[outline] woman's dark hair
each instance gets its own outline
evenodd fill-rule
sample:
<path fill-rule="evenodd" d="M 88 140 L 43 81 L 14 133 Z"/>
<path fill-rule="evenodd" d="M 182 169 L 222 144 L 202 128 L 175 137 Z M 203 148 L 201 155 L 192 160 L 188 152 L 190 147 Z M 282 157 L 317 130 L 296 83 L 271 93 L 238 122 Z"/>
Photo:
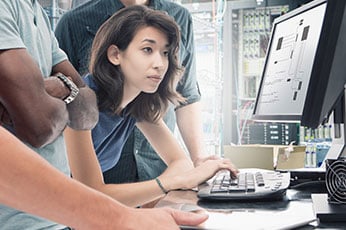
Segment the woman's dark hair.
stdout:
<path fill-rule="evenodd" d="M 128 46 L 133 39 L 139 29 L 150 26 L 155 28 L 167 35 L 169 47 L 168 48 L 168 60 L 169 62 L 168 69 L 156 92 L 152 93 L 146 93 L 142 92 L 127 106 L 127 112 L 139 120 L 145 120 L 154 122 L 164 114 L 168 107 L 171 101 L 173 104 L 184 103 L 184 99 L 180 94 L 176 92 L 176 85 L 184 69 L 178 63 L 177 57 L 180 37 L 179 28 L 172 18 L 164 12 L 151 9 L 145 6 L 137 5 L 123 8 L 106 21 L 99 29 L 96 35 L 92 46 L 91 55 L 91 60 L 89 70 L 93 76 L 97 89 L 96 93 L 98 100 L 98 106 L 101 111 L 110 111 L 113 113 L 121 112 L 119 106 L 123 96 L 124 77 L 120 67 L 110 63 L 107 57 L 107 49 L 112 45 L 116 45 L 120 51 L 126 50 Z"/>

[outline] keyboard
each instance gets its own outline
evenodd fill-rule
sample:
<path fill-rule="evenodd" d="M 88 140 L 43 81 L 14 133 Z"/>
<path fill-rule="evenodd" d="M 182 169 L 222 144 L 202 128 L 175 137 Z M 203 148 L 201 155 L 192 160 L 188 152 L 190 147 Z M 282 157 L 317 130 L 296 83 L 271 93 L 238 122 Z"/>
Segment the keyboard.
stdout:
<path fill-rule="evenodd" d="M 198 187 L 198 191 L 197 195 L 199 199 L 221 200 L 261 200 L 267 199 L 271 200 L 281 198 L 283 198 L 290 183 L 290 172 L 280 172 L 271 170 L 252 168 L 240 169 L 240 171 L 236 178 L 232 178 L 229 172 L 224 171 L 220 172 L 207 182 L 202 184 Z"/>

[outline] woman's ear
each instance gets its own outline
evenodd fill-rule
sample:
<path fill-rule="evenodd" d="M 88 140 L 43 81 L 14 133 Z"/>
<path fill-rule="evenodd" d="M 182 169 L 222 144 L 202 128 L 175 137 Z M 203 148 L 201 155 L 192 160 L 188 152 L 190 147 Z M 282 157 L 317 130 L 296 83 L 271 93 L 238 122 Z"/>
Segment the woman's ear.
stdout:
<path fill-rule="evenodd" d="M 119 65 L 120 64 L 120 60 L 119 55 L 120 57 L 120 52 L 117 46 L 115 45 L 111 45 L 107 50 L 107 57 L 110 62 L 115 65 Z"/>

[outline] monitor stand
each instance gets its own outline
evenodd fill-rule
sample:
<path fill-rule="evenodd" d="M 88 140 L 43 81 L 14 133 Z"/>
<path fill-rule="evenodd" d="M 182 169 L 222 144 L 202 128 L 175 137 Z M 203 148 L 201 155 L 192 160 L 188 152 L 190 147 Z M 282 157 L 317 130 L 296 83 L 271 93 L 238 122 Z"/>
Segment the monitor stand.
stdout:
<path fill-rule="evenodd" d="M 333 203 L 329 202 L 328 194 L 313 194 L 311 195 L 314 211 L 316 216 L 320 222 L 346 222 L 345 215 L 346 217 L 346 204 L 342 203 Z M 345 157 L 346 155 L 345 142 L 346 144 L 346 127 L 345 123 L 346 119 L 346 99 L 343 100 L 344 105 L 343 110 L 343 129 L 340 129 L 341 133 L 341 138 L 336 138 L 335 143 L 333 139 L 333 141 L 330 149 L 327 154 L 326 159 L 337 159 L 341 157 Z M 344 89 L 344 94 L 346 97 L 346 86 Z M 326 163 L 323 163 L 324 168 Z M 339 127 L 341 126 L 336 126 Z"/>

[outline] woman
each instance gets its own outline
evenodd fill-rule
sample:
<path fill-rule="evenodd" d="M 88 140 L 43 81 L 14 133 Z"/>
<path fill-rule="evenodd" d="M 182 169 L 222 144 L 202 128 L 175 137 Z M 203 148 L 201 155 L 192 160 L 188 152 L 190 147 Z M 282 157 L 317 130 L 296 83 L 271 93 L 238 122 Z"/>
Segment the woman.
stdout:
<path fill-rule="evenodd" d="M 73 177 L 88 185 L 106 193 L 126 204 L 132 206 L 138 206 L 154 200 L 171 190 L 180 189 L 191 189 L 213 176 L 218 171 L 224 169 L 228 170 L 233 174 L 238 173 L 229 160 L 223 159 L 206 160 L 203 164 L 195 168 L 177 141 L 162 120 L 165 111 L 170 103 L 184 103 L 184 99 L 175 90 L 176 83 L 183 70 L 178 64 L 177 55 L 179 44 L 179 29 L 175 22 L 165 13 L 137 5 L 125 8 L 115 14 L 101 26 L 95 37 L 91 52 L 90 75 L 86 75 L 86 82 L 96 93 L 100 112 L 99 121 L 95 128 L 91 132 L 67 129 L 65 133 Z M 114 166 L 120 158 L 121 150 L 128 136 L 136 124 L 168 166 L 167 170 L 156 179 L 138 183 L 120 184 L 103 184 L 103 178 L 95 156 L 97 156 L 103 173 Z"/>

